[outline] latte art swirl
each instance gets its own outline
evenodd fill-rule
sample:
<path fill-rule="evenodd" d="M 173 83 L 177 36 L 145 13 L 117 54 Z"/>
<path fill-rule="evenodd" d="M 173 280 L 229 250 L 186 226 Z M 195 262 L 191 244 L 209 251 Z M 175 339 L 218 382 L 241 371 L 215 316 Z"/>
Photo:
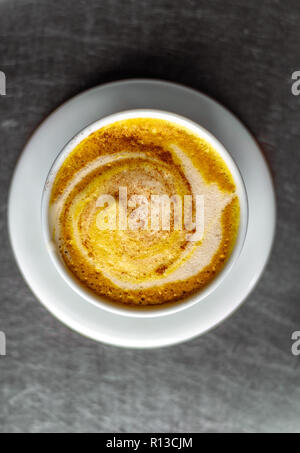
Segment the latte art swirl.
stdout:
<path fill-rule="evenodd" d="M 71 153 L 60 168 L 53 186 L 50 205 L 51 226 L 54 238 L 65 264 L 79 281 L 97 295 L 122 303 L 149 305 L 179 300 L 207 286 L 222 269 L 233 249 L 239 226 L 239 202 L 234 181 L 224 161 L 209 144 L 186 129 L 164 120 L 141 118 L 120 121 L 102 128 L 81 142 Z M 203 212 L 198 213 L 196 200 L 201 196 Z M 199 217 L 203 222 L 201 235 L 197 233 Z"/>

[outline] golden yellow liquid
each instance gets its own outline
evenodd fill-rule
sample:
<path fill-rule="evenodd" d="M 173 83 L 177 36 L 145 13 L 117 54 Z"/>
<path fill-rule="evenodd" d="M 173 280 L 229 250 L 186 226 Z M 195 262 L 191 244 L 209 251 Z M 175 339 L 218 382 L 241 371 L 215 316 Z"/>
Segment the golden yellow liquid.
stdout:
<path fill-rule="evenodd" d="M 236 240 L 240 218 L 240 209 L 234 180 L 224 161 L 208 143 L 186 129 L 165 120 L 139 118 L 120 121 L 100 129 L 85 139 L 72 151 L 58 172 L 52 190 L 50 208 L 55 214 L 53 234 L 66 265 L 78 280 L 95 294 L 120 303 L 139 305 L 151 305 L 174 302 L 206 287 L 219 273 L 230 256 Z M 133 196 L 144 196 L 149 202 L 154 195 L 178 196 L 182 199 L 187 195 L 194 197 L 197 191 L 204 195 L 205 211 L 204 235 L 201 241 L 189 242 L 190 231 L 175 228 L 175 211 L 171 211 L 170 230 L 153 230 L 150 223 L 140 222 L 135 230 L 121 230 L 118 226 L 118 218 L 122 215 L 118 198 L 120 187 L 126 187 L 128 200 Z M 112 195 L 116 201 L 116 226 L 112 229 L 100 229 L 98 224 L 105 224 L 109 211 L 97 205 L 97 201 L 102 194 Z M 127 221 L 131 222 L 137 206 L 129 206 L 126 213 Z"/>

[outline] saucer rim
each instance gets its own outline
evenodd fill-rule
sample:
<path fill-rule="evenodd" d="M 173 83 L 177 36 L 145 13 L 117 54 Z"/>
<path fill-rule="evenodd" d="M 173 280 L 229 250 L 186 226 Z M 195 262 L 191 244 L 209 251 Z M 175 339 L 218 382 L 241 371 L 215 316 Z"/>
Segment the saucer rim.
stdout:
<path fill-rule="evenodd" d="M 156 79 L 126 79 L 107 83 L 90 89 L 77 95 L 64 103 L 52 112 L 40 125 L 28 141 L 17 162 L 9 192 L 8 211 L 9 236 L 15 258 L 24 279 L 30 287 L 38 300 L 58 319 L 70 328 L 94 340 L 121 347 L 143 349 L 170 346 L 190 340 L 211 330 L 216 327 L 234 313 L 247 298 L 258 283 L 268 263 L 275 237 L 276 227 L 276 200 L 274 187 L 270 172 L 265 158 L 260 149 L 256 140 L 246 127 L 231 112 L 209 96 L 193 89 L 176 83 L 164 81 Z M 55 310 L 41 297 L 35 289 L 34 284 L 31 280 L 30 275 L 24 271 L 23 264 L 20 259 L 14 237 L 12 224 L 13 210 L 12 208 L 16 181 L 19 175 L 23 160 L 35 137 L 47 123 L 51 119 L 59 112 L 60 112 L 69 104 L 83 97 L 98 91 L 113 88 L 119 85 L 123 86 L 128 84 L 149 84 L 175 88 L 186 91 L 195 95 L 200 99 L 205 99 L 229 114 L 239 127 L 241 127 L 251 140 L 263 159 L 266 173 L 269 178 L 271 191 L 269 194 L 273 210 L 273 218 L 269 220 L 271 224 L 271 240 L 267 252 L 264 257 L 264 263 L 259 273 L 253 281 L 248 285 L 247 290 L 231 310 L 217 322 L 212 325 L 208 328 L 192 335 L 188 334 L 176 340 L 172 339 L 168 341 L 157 341 L 150 344 L 124 344 L 124 341 L 120 342 L 108 337 L 97 338 L 84 329 L 73 320 L 71 323 Z M 215 136 L 227 150 L 228 148 L 223 143 L 222 138 Z M 181 117 L 186 115 L 180 113 Z M 154 323 L 156 318 L 153 318 Z M 214 135 L 216 133 L 210 132 Z M 243 174 L 241 170 L 242 178 Z M 172 314 L 167 316 L 173 316 Z"/>

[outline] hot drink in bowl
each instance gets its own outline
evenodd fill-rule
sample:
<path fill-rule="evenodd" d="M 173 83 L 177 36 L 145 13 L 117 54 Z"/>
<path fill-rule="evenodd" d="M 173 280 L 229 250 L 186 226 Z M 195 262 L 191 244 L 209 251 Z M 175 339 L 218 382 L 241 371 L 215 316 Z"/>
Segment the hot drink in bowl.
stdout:
<path fill-rule="evenodd" d="M 77 282 L 95 296 L 128 305 L 141 306 L 159 305 L 185 299 L 191 295 L 202 291 L 217 278 L 230 258 L 238 236 L 240 221 L 240 201 L 237 191 L 237 184 L 226 162 L 207 140 L 202 138 L 195 132 L 180 124 L 162 118 L 138 117 L 113 122 L 100 128 L 85 138 L 70 152 L 57 171 L 52 185 L 49 208 L 50 232 L 63 262 Z"/>

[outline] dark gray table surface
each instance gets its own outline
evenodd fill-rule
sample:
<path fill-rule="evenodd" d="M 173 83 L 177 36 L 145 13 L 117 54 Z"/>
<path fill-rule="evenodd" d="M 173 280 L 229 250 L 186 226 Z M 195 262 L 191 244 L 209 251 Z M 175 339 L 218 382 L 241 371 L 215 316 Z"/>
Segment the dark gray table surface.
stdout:
<path fill-rule="evenodd" d="M 300 329 L 299 227 L 300 169 L 299 147 L 300 137 L 300 98 L 291 94 L 291 74 L 300 68 L 300 0 L 209 0 L 129 0 L 125 2 L 116 0 L 0 0 L 0 69 L 7 75 L 7 97 L 0 97 L 0 251 L 0 329 L 7 334 L 7 357 L 0 357 L 0 432 L 175 432 L 300 432 L 300 358 L 291 354 L 291 333 Z M 124 350 L 95 343 L 69 330 L 50 315 L 35 298 L 23 280 L 14 261 L 8 239 L 6 216 L 8 189 L 15 165 L 24 145 L 38 124 L 57 106 L 80 91 L 104 82 L 129 77 L 150 77 L 171 80 L 196 88 L 212 96 L 230 109 L 248 126 L 262 146 L 272 169 L 278 198 L 278 229 L 272 256 L 260 283 L 239 311 L 212 332 L 185 344 L 153 351 Z"/>

